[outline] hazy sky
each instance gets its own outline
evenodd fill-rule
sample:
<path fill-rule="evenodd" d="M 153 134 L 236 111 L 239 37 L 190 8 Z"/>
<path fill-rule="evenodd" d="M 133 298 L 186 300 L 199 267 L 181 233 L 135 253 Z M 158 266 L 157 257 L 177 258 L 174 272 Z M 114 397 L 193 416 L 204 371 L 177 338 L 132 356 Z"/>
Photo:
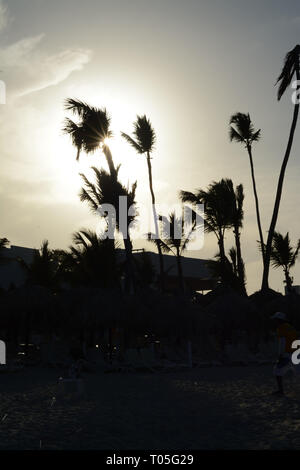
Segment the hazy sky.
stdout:
<path fill-rule="evenodd" d="M 262 129 L 262 138 L 253 150 L 264 234 L 269 226 L 279 170 L 286 144 L 292 115 L 291 91 L 278 104 L 274 84 L 281 70 L 284 55 L 300 41 L 300 3 L 295 0 L 251 0 L 112 0 L 104 2 L 100 0 L 2 0 L 0 11 L 0 76 L 7 84 L 7 104 L 0 107 L 1 167 L 0 178 L 1 236 L 5 236 L 14 244 L 37 248 L 46 237 L 53 248 L 66 248 L 71 242 L 71 233 L 83 227 L 97 228 L 97 220 L 78 199 L 80 184 L 79 171 L 89 172 L 90 164 L 107 165 L 101 152 L 93 158 L 83 155 L 80 165 L 75 160 L 76 153 L 67 136 L 62 135 L 63 102 L 66 97 L 75 97 L 101 107 L 105 105 L 112 118 L 112 129 L 115 135 L 112 147 L 114 159 L 122 164 L 120 175 L 123 182 L 138 180 L 137 200 L 140 205 L 149 200 L 147 169 L 144 158 L 135 154 L 119 136 L 121 130 L 130 133 L 137 114 L 146 114 L 151 120 L 157 134 L 157 143 L 152 162 L 155 188 L 158 202 L 171 205 L 178 202 L 178 191 L 207 187 L 213 181 L 229 176 L 236 185 L 243 182 L 245 193 L 245 216 L 242 245 L 247 271 L 249 293 L 261 286 L 261 262 L 256 243 L 258 236 L 248 158 L 243 147 L 229 142 L 228 123 L 230 116 L 237 111 L 249 112 L 256 127 Z M 286 176 L 277 230 L 289 232 L 293 241 L 300 237 L 299 218 L 299 152 L 300 122 Z M 207 235 L 200 257 L 211 257 L 218 251 L 214 235 Z M 272 270 L 270 279 L 272 288 L 283 291 L 282 272 Z M 293 272 L 296 284 L 300 284 L 300 262 Z M 228 233 L 227 248 L 231 248 L 232 238 Z"/>

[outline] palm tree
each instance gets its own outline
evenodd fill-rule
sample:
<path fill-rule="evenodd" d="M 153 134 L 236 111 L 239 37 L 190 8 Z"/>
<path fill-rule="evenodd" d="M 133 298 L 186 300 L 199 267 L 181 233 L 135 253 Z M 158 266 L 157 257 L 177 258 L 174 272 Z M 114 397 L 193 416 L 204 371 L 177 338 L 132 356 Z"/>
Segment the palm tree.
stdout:
<path fill-rule="evenodd" d="M 286 150 L 283 160 L 278 181 L 273 213 L 268 234 L 263 275 L 262 284 L 262 290 L 267 290 L 269 286 L 268 283 L 269 271 L 272 248 L 272 242 L 276 226 L 279 210 L 284 180 L 285 172 L 292 147 L 294 135 L 297 123 L 299 111 L 299 104 L 300 76 L 299 56 L 300 54 L 300 45 L 297 45 L 294 49 L 287 53 L 282 71 L 278 78 L 277 82 L 279 85 L 277 96 L 278 100 L 279 101 L 290 84 L 294 76 L 296 76 L 297 83 L 296 88 L 297 99 L 295 102 L 292 122 Z"/>
<path fill-rule="evenodd" d="M 223 179 L 219 182 L 214 182 L 209 185 L 207 190 L 198 189 L 195 193 L 184 191 L 180 191 L 180 196 L 182 203 L 187 202 L 195 206 L 198 204 L 204 204 L 205 208 L 205 215 L 204 228 L 206 232 L 215 234 L 217 238 L 221 262 L 225 262 L 226 259 L 224 242 L 225 231 L 232 226 L 232 195 L 228 190 L 228 185 L 225 179 Z"/>
<path fill-rule="evenodd" d="M 237 258 L 237 251 L 235 247 L 232 247 L 229 251 L 228 253 L 230 258 L 234 274 L 237 276 L 238 275 Z"/>
<path fill-rule="evenodd" d="M 128 210 L 135 207 L 135 196 L 137 183 L 135 182 L 130 189 L 125 187 L 118 181 L 117 177 L 119 168 L 116 169 L 116 176 L 113 176 L 104 170 L 92 167 L 95 177 L 95 183 L 90 182 L 85 175 L 80 174 L 84 182 L 84 186 L 81 190 L 80 195 L 80 200 L 88 203 L 92 211 L 99 215 L 99 208 L 105 204 L 108 204 L 115 209 L 115 214 L 108 214 L 106 211 L 103 215 L 107 223 L 107 230 L 112 232 L 110 236 L 113 236 L 115 229 L 120 232 L 123 238 L 126 253 L 127 267 L 127 286 L 131 285 L 135 291 L 135 285 L 134 266 L 132 254 L 132 243 L 130 238 L 129 227 L 133 225 L 137 213 Z M 126 197 L 126 212 L 127 216 L 126 227 L 122 222 L 122 215 L 119 203 L 122 196 Z"/>
<path fill-rule="evenodd" d="M 116 245 L 115 241 L 108 238 L 99 237 L 95 232 L 87 229 L 83 229 L 73 234 L 73 245 L 69 247 L 69 251 L 61 251 L 61 272 L 62 276 L 65 280 L 73 285 L 83 285 L 99 287 L 113 287 L 118 283 L 120 275 L 116 260 Z"/>
<path fill-rule="evenodd" d="M 295 249 L 293 249 L 290 242 L 289 233 L 285 236 L 275 231 L 272 243 L 271 259 L 271 263 L 273 267 L 277 268 L 279 267 L 283 268 L 284 273 L 285 277 L 285 282 L 288 292 L 292 292 L 292 286 L 293 278 L 290 277 L 290 270 L 295 264 L 299 253 L 300 245 L 300 239 L 298 240 L 297 245 Z"/>
<path fill-rule="evenodd" d="M 208 260 L 206 263 L 207 268 L 213 273 L 214 278 L 222 280 L 223 285 L 228 286 L 239 292 L 244 293 L 241 288 L 241 283 L 238 275 L 237 260 L 237 255 L 236 248 L 232 247 L 229 251 L 229 255 L 231 262 L 229 260 L 226 256 L 225 260 L 221 260 L 220 253 L 215 255 L 214 259 Z"/>
<path fill-rule="evenodd" d="M 257 193 L 254 169 L 252 153 L 252 146 L 253 142 L 257 142 L 260 138 L 261 134 L 260 130 L 255 131 L 249 113 L 247 114 L 242 113 L 238 112 L 230 118 L 230 140 L 233 141 L 244 144 L 249 156 L 253 189 L 255 201 L 257 222 L 258 228 L 259 233 L 260 243 L 262 247 L 262 253 L 263 261 L 265 256 L 264 249 L 264 243 L 260 217 L 259 204 Z"/>
<path fill-rule="evenodd" d="M 105 108 L 101 109 L 90 106 L 86 103 L 76 99 L 68 98 L 65 103 L 65 110 L 70 111 L 79 118 L 79 122 L 77 123 L 66 117 L 63 130 L 66 134 L 70 135 L 72 140 L 73 145 L 77 148 L 77 155 L 76 159 L 79 160 L 80 154 L 82 150 L 88 153 L 92 153 L 101 148 L 106 158 L 111 176 L 117 177 L 117 173 L 109 147 L 105 141 L 113 135 L 110 129 L 110 118 Z"/>
<path fill-rule="evenodd" d="M 6 238 L 0 238 L 0 264 L 4 263 L 7 259 L 7 257 L 5 255 L 5 249 L 9 244 L 9 240 Z"/>
<path fill-rule="evenodd" d="M 134 130 L 133 134 L 134 138 L 133 138 L 122 131 L 122 137 L 136 150 L 138 154 L 146 155 L 146 159 L 148 168 L 149 184 L 152 201 L 152 206 L 155 229 L 155 237 L 158 241 L 160 237 L 159 233 L 158 220 L 156 208 L 156 202 L 153 187 L 151 157 L 156 139 L 155 131 L 154 130 L 149 119 L 145 116 L 137 116 L 137 120 L 134 124 Z M 162 292 L 164 289 L 164 267 L 162 250 L 160 242 L 156 244 L 158 250 L 160 266 L 160 277 Z"/>
<path fill-rule="evenodd" d="M 58 280 L 57 275 L 58 265 L 54 255 L 54 251 L 49 249 L 49 244 L 48 240 L 44 240 L 41 245 L 41 248 L 35 252 L 32 262 L 28 264 L 21 258 L 17 259 L 21 266 L 27 273 L 27 283 L 31 285 L 38 286 L 42 286 L 51 289 L 56 289 L 58 285 Z"/>
<path fill-rule="evenodd" d="M 196 229 L 196 220 L 193 221 L 190 230 L 188 234 L 185 233 L 184 221 L 183 217 L 177 217 L 175 212 L 170 213 L 168 218 L 161 216 L 159 218 L 161 225 L 161 232 L 162 236 L 160 241 L 162 250 L 165 252 L 172 252 L 176 257 L 177 264 L 179 285 L 179 288 L 183 293 L 185 289 L 181 260 L 182 253 L 185 251 L 190 240 L 191 233 Z M 156 239 L 151 241 L 156 242 Z"/>
<path fill-rule="evenodd" d="M 182 202 L 188 202 L 194 205 L 201 204 L 205 204 L 205 218 L 204 225 L 206 232 L 215 234 L 217 238 L 219 247 L 219 255 L 216 256 L 217 260 L 211 262 L 222 265 L 217 267 L 219 273 L 224 273 L 223 282 L 233 275 L 228 276 L 228 270 L 231 271 L 230 264 L 226 256 L 224 240 L 226 229 L 233 228 L 235 238 L 236 248 L 237 277 L 240 285 L 240 291 L 246 295 L 245 282 L 245 270 L 241 252 L 240 231 L 243 225 L 243 203 L 244 199 L 243 186 L 239 184 L 234 191 L 233 181 L 225 178 L 218 182 L 214 182 L 210 184 L 207 191 L 200 189 L 193 193 L 185 191 L 181 191 L 180 195 Z"/>
<path fill-rule="evenodd" d="M 244 199 L 243 184 L 239 184 L 234 191 L 233 185 L 231 180 L 228 180 L 229 190 L 232 195 L 232 225 L 235 239 L 236 249 L 236 268 L 238 277 L 240 282 L 241 292 L 246 295 L 245 280 L 245 267 L 242 256 L 241 249 L 240 234 L 240 230 L 243 226 L 243 203 Z"/>

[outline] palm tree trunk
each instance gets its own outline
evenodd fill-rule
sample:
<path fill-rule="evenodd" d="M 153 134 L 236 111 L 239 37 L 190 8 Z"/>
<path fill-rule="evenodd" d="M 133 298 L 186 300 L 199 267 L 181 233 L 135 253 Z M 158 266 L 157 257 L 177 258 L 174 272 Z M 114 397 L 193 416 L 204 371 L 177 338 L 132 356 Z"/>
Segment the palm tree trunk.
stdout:
<path fill-rule="evenodd" d="M 111 176 L 116 178 L 117 174 L 117 172 L 113 161 L 111 152 L 109 146 L 105 145 L 103 145 L 103 152 L 106 158 L 109 169 Z"/>
<path fill-rule="evenodd" d="M 225 262 L 226 257 L 225 253 L 224 240 L 224 235 L 221 230 L 219 233 L 218 240 L 218 242 L 220 254 L 220 258 L 222 263 L 224 264 Z"/>
<path fill-rule="evenodd" d="M 156 239 L 160 239 L 159 232 L 158 223 L 155 202 L 155 197 L 153 187 L 152 174 L 152 170 L 150 157 L 150 153 L 148 151 L 147 154 L 147 163 L 148 167 L 149 183 L 152 201 L 152 205 L 153 215 L 155 227 L 155 233 Z M 160 244 L 158 242 L 157 247 L 159 256 L 160 270 L 160 280 L 161 290 L 163 291 L 165 290 L 164 269 L 164 263 L 162 251 Z"/>
<path fill-rule="evenodd" d="M 269 287 L 268 281 L 271 255 L 272 243 L 277 221 L 279 210 L 282 193 L 284 179 L 286 167 L 288 162 L 292 146 L 299 113 L 299 103 L 297 102 L 294 107 L 293 119 L 292 122 L 287 146 L 281 168 L 278 182 L 276 195 L 272 218 L 269 230 L 266 248 L 265 257 L 264 268 L 262 282 L 262 290 L 267 290 Z M 297 97 L 300 87 L 299 81 L 300 79 L 300 75 L 298 67 L 296 73 L 298 85 L 297 86 Z"/>
<path fill-rule="evenodd" d="M 287 292 L 290 293 L 292 292 L 292 280 L 289 274 L 289 270 L 286 266 L 284 269 L 285 278 L 286 282 Z"/>
<path fill-rule="evenodd" d="M 256 213 L 258 228 L 263 259 L 263 263 L 264 263 L 265 255 L 265 249 L 263 235 L 261 225 L 260 215 L 258 197 L 256 187 L 256 183 L 255 178 L 253 161 L 252 154 L 252 150 L 251 145 L 248 145 L 247 148 L 248 153 L 250 162 L 252 180 L 256 209 Z"/>
<path fill-rule="evenodd" d="M 241 286 L 241 292 L 246 295 L 247 295 L 245 284 L 245 274 L 244 263 L 242 257 L 241 250 L 240 235 L 239 228 L 237 225 L 234 230 L 235 241 L 236 245 L 237 259 L 237 270 L 239 279 Z"/>
<path fill-rule="evenodd" d="M 178 269 L 179 289 L 183 292 L 181 293 L 184 293 L 184 282 L 182 268 L 180 251 L 178 247 L 176 250 L 177 267 Z"/>
<path fill-rule="evenodd" d="M 123 237 L 124 244 L 126 255 L 126 279 L 125 288 L 128 293 L 135 292 L 136 292 L 136 287 L 134 271 L 133 259 L 132 250 L 132 244 L 128 233 L 127 237 Z"/>

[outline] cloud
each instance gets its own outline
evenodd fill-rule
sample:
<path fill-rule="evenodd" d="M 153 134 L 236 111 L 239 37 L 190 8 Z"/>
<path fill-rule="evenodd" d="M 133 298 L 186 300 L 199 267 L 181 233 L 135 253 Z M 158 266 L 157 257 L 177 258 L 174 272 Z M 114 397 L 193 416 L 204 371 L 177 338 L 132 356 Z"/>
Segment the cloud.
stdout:
<path fill-rule="evenodd" d="M 25 37 L 12 44 L 0 48 L 0 65 L 3 70 L 1 77 L 6 82 L 7 92 L 11 99 L 44 89 L 50 86 L 58 84 L 68 78 L 73 71 L 81 70 L 91 59 L 91 51 L 86 49 L 78 48 L 62 48 L 54 53 L 49 53 L 43 46 L 42 42 L 45 36 L 42 32 L 41 34 L 31 37 Z M 0 32 L 8 26 L 12 19 L 9 14 L 7 6 L 0 0 Z"/>
<path fill-rule="evenodd" d="M 7 26 L 9 23 L 11 19 L 9 16 L 7 6 L 4 5 L 2 0 L 0 0 L 0 31 L 4 30 Z"/>
<path fill-rule="evenodd" d="M 23 96 L 30 93 L 46 88 L 53 85 L 56 85 L 68 78 L 72 72 L 80 70 L 90 61 L 91 54 L 90 51 L 82 49 L 67 49 L 53 55 L 44 57 L 39 57 L 36 61 L 32 61 L 31 64 L 24 68 L 24 72 L 27 72 L 24 78 L 23 86 L 19 92 L 19 96 Z"/>
<path fill-rule="evenodd" d="M 42 90 L 50 86 L 58 84 L 68 78 L 72 72 L 80 70 L 90 61 L 91 55 L 91 51 L 86 49 L 74 48 L 63 49 L 53 54 L 49 54 L 42 50 L 41 43 L 44 37 L 44 33 L 34 37 L 24 38 L 15 43 L 4 48 L 0 48 L 0 63 L 3 70 L 7 88 L 13 96 L 23 96 L 36 91 Z"/>

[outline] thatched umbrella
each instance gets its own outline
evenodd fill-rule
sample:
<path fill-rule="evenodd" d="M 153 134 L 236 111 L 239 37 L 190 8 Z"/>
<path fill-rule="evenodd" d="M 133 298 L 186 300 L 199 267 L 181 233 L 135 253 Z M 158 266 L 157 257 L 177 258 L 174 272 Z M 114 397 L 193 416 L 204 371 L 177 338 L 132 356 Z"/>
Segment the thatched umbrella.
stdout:
<path fill-rule="evenodd" d="M 269 289 L 265 291 L 258 291 L 249 296 L 249 300 L 259 309 L 264 308 L 265 305 L 272 301 L 280 298 L 284 296 L 282 294 L 271 289 Z"/>
<path fill-rule="evenodd" d="M 54 300 L 53 296 L 49 290 L 41 286 L 35 286 L 23 286 L 8 292 L 6 296 L 6 307 L 9 314 L 9 328 L 17 347 L 18 337 L 18 331 L 22 330 L 25 337 L 25 351 L 27 352 L 31 333 L 33 327 L 41 332 L 45 332 L 45 326 L 47 325 L 49 314 L 54 310 Z"/>
<path fill-rule="evenodd" d="M 201 304 L 205 307 L 215 301 L 225 296 L 232 295 L 234 296 L 239 295 L 236 290 L 235 290 L 228 286 L 224 286 L 224 285 L 220 283 L 215 288 L 204 295 L 202 297 L 200 300 Z M 239 296 L 244 298 L 246 297 L 244 296 Z"/>
<path fill-rule="evenodd" d="M 269 302 L 265 307 L 266 311 L 266 315 L 269 317 L 278 311 L 285 312 L 290 322 L 294 325 L 296 329 L 300 330 L 300 296 L 295 293 L 290 293 L 290 294 L 276 298 Z"/>
<path fill-rule="evenodd" d="M 270 316 L 273 310 L 270 306 L 273 303 L 277 303 L 284 297 L 282 294 L 271 289 L 264 291 L 258 291 L 251 295 L 249 299 L 254 308 L 259 312 L 260 322 L 260 336 L 264 341 L 268 341 L 270 338 L 270 328 L 271 330 Z"/>
<path fill-rule="evenodd" d="M 215 330 L 220 336 L 222 349 L 225 345 L 225 342 L 234 340 L 235 333 L 239 331 L 246 331 L 249 335 L 260 330 L 260 316 L 254 305 L 250 302 L 248 298 L 238 295 L 234 290 L 218 296 L 214 300 L 206 306 L 205 311 L 213 316 L 215 320 Z"/>
<path fill-rule="evenodd" d="M 120 322 L 120 314 L 122 307 L 121 294 L 120 290 L 81 287 L 67 290 L 60 294 L 59 302 L 61 317 L 63 320 L 61 327 L 64 337 L 68 340 L 79 342 L 84 354 L 87 346 L 94 346 L 97 337 L 101 334 L 102 340 L 111 343 L 109 339 L 106 341 L 103 337 L 106 331 L 111 337 L 111 329 L 116 327 Z"/>

